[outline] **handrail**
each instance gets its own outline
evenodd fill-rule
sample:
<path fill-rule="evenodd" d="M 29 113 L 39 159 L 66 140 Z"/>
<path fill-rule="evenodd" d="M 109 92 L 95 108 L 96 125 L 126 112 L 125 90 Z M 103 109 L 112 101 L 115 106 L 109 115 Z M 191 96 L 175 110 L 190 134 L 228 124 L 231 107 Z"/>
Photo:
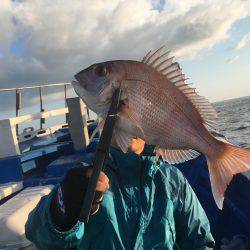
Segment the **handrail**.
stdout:
<path fill-rule="evenodd" d="M 60 86 L 71 85 L 71 83 L 55 83 L 51 84 L 38 85 L 30 86 L 21 87 L 11 88 L 0 88 L 0 92 L 9 91 L 14 91 L 26 89 L 33 89 L 38 88 L 51 87 Z"/>
<path fill-rule="evenodd" d="M 19 111 L 21 108 L 21 102 L 20 104 L 21 96 L 21 90 L 34 89 L 38 89 L 39 93 L 40 112 L 42 113 L 45 111 L 43 107 L 43 100 L 42 89 L 47 87 L 64 86 L 64 90 L 65 108 L 67 105 L 66 106 L 67 90 L 67 86 L 72 84 L 70 83 L 54 83 L 50 84 L 38 85 L 19 87 L 11 88 L 0 88 L 0 92 L 15 91 L 16 101 L 16 109 L 15 107 L 16 113 L 16 117 L 20 116 L 19 115 Z M 45 118 L 41 118 L 40 121 L 40 129 L 42 129 L 43 125 L 45 122 Z M 19 134 L 18 125 L 17 123 L 16 125 L 16 132 L 17 136 Z"/>
<path fill-rule="evenodd" d="M 60 109 L 56 109 L 39 113 L 20 116 L 19 117 L 15 117 L 9 118 L 12 124 L 14 125 L 26 122 L 31 121 L 37 120 L 43 118 L 47 118 L 60 115 L 64 115 L 64 114 L 68 113 L 68 108 L 62 108 Z"/>

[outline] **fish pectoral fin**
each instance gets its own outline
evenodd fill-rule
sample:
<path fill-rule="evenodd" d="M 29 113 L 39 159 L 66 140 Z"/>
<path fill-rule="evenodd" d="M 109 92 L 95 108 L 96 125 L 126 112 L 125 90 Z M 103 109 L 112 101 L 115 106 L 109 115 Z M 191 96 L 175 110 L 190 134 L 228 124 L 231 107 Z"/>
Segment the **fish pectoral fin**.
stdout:
<path fill-rule="evenodd" d="M 132 139 L 132 135 L 122 130 L 115 129 L 114 131 L 114 135 L 116 140 L 116 142 L 120 149 L 125 153 L 127 152 L 130 145 L 131 145 Z"/>
<path fill-rule="evenodd" d="M 197 158 L 200 154 L 200 153 L 192 149 L 185 150 L 179 149 L 167 149 L 157 148 L 156 151 L 157 156 L 162 156 L 163 160 L 166 161 L 171 164 L 181 163 L 189 160 Z"/>
<path fill-rule="evenodd" d="M 94 130 L 91 135 L 90 140 L 91 142 L 93 140 L 95 135 L 100 131 L 102 131 L 102 130 L 104 126 L 105 120 L 99 117 L 98 121 L 98 125 L 97 126 Z"/>
<path fill-rule="evenodd" d="M 129 108 L 125 107 L 124 107 L 121 112 L 122 114 L 130 120 L 133 125 L 134 123 L 134 125 L 138 130 L 138 131 L 141 135 L 144 139 L 145 137 L 145 135 L 141 125 L 140 124 L 140 123 L 135 115 L 133 115 Z M 119 117 L 119 114 L 118 115 Z"/>

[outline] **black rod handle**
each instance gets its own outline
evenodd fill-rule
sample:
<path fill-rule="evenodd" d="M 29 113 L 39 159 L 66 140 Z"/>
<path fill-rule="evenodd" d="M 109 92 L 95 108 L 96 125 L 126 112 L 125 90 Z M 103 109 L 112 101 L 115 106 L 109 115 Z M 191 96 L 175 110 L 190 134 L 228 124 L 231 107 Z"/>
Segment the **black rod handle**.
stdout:
<path fill-rule="evenodd" d="M 84 199 L 80 214 L 79 220 L 84 222 L 88 222 L 90 214 L 91 208 L 94 198 L 97 184 L 100 173 L 102 170 L 109 153 L 109 149 L 114 128 L 118 110 L 121 92 L 120 88 L 116 89 L 113 95 L 111 104 L 105 122 L 104 126 L 95 154 L 93 162 L 93 172 L 90 178 Z"/>

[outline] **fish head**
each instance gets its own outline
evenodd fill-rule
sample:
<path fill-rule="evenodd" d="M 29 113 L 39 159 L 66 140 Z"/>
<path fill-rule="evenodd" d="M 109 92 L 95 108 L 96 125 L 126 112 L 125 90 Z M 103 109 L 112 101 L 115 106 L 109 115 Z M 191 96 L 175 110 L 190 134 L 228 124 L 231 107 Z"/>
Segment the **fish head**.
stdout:
<path fill-rule="evenodd" d="M 104 62 L 95 64 L 81 71 L 74 76 L 77 81 L 72 82 L 74 88 L 79 97 L 83 100 L 88 107 L 98 114 L 103 112 L 101 111 L 108 108 L 112 98 L 113 93 L 116 88 L 120 87 L 121 80 L 123 79 L 124 73 L 121 67 L 117 67 L 117 63 L 111 61 L 109 62 Z"/>

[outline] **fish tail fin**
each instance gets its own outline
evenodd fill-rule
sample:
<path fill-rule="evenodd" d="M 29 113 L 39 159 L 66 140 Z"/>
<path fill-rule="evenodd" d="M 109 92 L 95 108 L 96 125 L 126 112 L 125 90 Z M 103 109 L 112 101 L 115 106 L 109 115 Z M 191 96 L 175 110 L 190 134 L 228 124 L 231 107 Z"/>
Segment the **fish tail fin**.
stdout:
<path fill-rule="evenodd" d="M 244 149 L 239 148 L 230 144 L 220 142 L 223 150 L 221 152 L 216 154 L 216 157 L 207 158 L 208 165 L 211 183 L 212 191 L 215 201 L 219 209 L 222 209 L 223 206 L 224 196 L 226 189 L 233 177 L 237 173 L 250 171 L 250 150 Z"/>

